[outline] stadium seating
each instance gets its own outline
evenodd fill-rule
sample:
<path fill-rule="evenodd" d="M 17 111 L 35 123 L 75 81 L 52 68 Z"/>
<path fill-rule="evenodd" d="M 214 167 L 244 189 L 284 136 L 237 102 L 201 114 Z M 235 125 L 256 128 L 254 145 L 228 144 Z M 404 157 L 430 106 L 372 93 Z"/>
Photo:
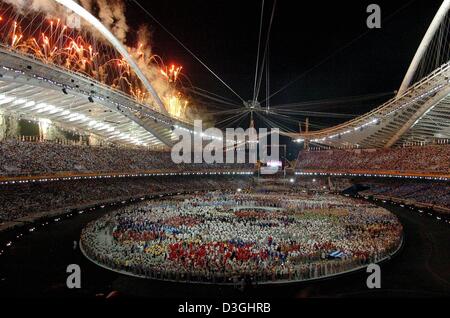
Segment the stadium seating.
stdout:
<path fill-rule="evenodd" d="M 170 152 L 153 151 L 137 148 L 130 148 L 66 145 L 49 142 L 37 142 L 10 140 L 0 141 L 0 176 L 17 176 L 30 175 L 34 176 L 70 173 L 110 173 L 114 172 L 127 173 L 134 173 L 155 170 L 161 170 L 173 172 L 224 170 L 238 171 L 244 169 L 252 171 L 253 165 L 237 164 L 173 164 Z"/>
<path fill-rule="evenodd" d="M 100 179 L 64 181 L 20 184 L 0 186 L 0 200 L 1 204 L 0 215 L 0 223 L 25 218 L 31 217 L 50 212 L 60 212 L 71 208 L 107 202 L 113 200 L 118 201 L 147 195 L 183 191 L 247 188 L 251 179 L 245 178 L 220 176 L 215 178 L 211 177 L 196 178 L 190 177 L 168 177 Z"/>
<path fill-rule="evenodd" d="M 312 151 L 304 151 L 300 152 L 297 163 L 296 168 L 300 170 L 322 170 L 336 172 L 347 172 L 360 171 L 375 172 L 379 171 L 432 173 L 431 174 L 450 174 L 450 145 L 428 145 L 430 146 L 364 150 L 360 149 L 354 150 L 334 150 Z"/>
<path fill-rule="evenodd" d="M 429 206 L 444 212 L 450 213 L 450 186 L 448 183 L 434 182 L 409 182 L 380 182 L 366 183 L 365 185 L 370 188 L 360 193 L 362 195 L 372 195 L 377 197 L 401 200 L 413 204 L 421 206 Z"/>

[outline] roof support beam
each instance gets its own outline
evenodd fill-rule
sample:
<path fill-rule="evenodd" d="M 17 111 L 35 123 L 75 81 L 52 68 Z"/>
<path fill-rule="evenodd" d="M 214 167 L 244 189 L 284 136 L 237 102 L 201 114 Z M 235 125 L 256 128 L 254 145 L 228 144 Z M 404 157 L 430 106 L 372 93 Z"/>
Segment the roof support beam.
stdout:
<path fill-rule="evenodd" d="M 142 82 L 146 89 L 149 91 L 157 105 L 158 105 L 162 114 L 169 115 L 161 99 L 156 91 L 153 87 L 150 82 L 134 60 L 128 51 L 118 39 L 96 18 L 89 12 L 81 6 L 74 1 L 68 0 L 57 0 L 55 1 L 76 13 L 100 32 L 117 50 L 124 58 L 133 70 L 138 77 Z"/>
<path fill-rule="evenodd" d="M 173 143 L 168 139 L 163 136 L 155 129 L 153 129 L 149 123 L 147 123 L 142 120 L 126 109 L 122 109 L 126 114 L 128 118 L 135 122 L 147 131 L 154 136 L 164 144 L 169 147 L 173 147 Z"/>
<path fill-rule="evenodd" d="M 450 0 L 444 0 L 441 6 L 429 27 L 415 55 L 402 83 L 397 95 L 397 98 L 403 95 L 411 85 L 414 76 L 422 59 L 426 52 L 429 47 L 432 40 L 439 27 L 450 9 Z"/>
<path fill-rule="evenodd" d="M 441 101 L 450 94 L 450 87 L 446 86 L 444 89 L 439 92 L 434 96 L 427 100 L 405 123 L 390 139 L 386 144 L 384 148 L 389 148 L 393 146 L 409 129 L 413 127 L 417 120 L 418 120 Z"/>

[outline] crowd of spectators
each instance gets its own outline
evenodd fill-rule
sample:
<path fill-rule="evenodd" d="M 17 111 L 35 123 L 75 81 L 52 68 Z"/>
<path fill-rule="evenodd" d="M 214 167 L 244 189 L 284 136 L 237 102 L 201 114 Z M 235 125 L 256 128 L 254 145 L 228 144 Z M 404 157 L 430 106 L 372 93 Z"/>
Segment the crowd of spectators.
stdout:
<path fill-rule="evenodd" d="M 420 203 L 450 209 L 450 184 L 443 182 L 435 182 L 431 183 L 427 182 L 388 182 L 390 183 L 383 182 L 378 182 L 376 183 L 369 183 L 365 185 L 370 189 L 361 192 L 361 195 L 369 195 L 382 196 L 392 198 L 402 199 L 406 201 L 410 201 L 414 203 Z"/>
<path fill-rule="evenodd" d="M 231 283 L 248 278 L 252 281 L 261 282 L 284 280 L 301 280 L 312 279 L 354 269 L 369 263 L 378 261 L 394 252 L 401 242 L 402 228 L 396 217 L 387 211 L 362 201 L 331 195 L 289 194 L 281 202 L 278 194 L 273 196 L 248 193 L 230 193 L 220 191 L 212 193 L 184 196 L 156 202 L 148 202 L 121 209 L 89 224 L 82 232 L 81 245 L 87 256 L 107 267 L 150 278 L 181 281 L 220 283 Z"/>
<path fill-rule="evenodd" d="M 208 164 L 204 163 L 198 164 L 174 164 L 169 151 L 153 151 L 143 148 L 107 147 L 79 145 L 67 145 L 49 142 L 40 142 L 20 141 L 13 139 L 0 141 L 0 176 L 37 175 L 46 175 L 58 173 L 77 172 L 88 173 L 92 172 L 99 173 L 123 172 L 130 173 L 158 170 L 165 170 L 175 172 L 214 170 L 231 170 L 236 171 L 243 170 L 252 171 L 254 166 L 247 164 Z"/>
<path fill-rule="evenodd" d="M 343 150 L 305 151 L 300 152 L 297 163 L 296 169 L 317 169 L 335 171 L 351 172 L 351 170 L 371 170 L 411 172 L 424 172 L 450 174 L 450 145 L 427 145 L 429 146 L 365 150 L 361 149 Z"/>
<path fill-rule="evenodd" d="M 53 211 L 97 203 L 103 203 L 104 201 L 126 199 L 158 193 L 167 193 L 185 191 L 220 189 L 235 189 L 240 188 L 244 189 L 249 186 L 251 178 L 228 177 L 224 176 L 216 177 L 167 177 L 137 178 L 119 178 L 78 180 L 20 184 L 0 186 L 0 222 L 16 220 L 20 218 L 36 215 L 40 213 Z"/>

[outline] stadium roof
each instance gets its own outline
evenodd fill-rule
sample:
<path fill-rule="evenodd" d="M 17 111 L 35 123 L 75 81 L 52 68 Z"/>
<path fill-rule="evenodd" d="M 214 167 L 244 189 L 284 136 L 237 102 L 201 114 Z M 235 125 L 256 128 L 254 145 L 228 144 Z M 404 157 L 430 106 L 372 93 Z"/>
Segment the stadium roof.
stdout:
<path fill-rule="evenodd" d="M 373 148 L 398 146 L 409 143 L 429 142 L 438 139 L 450 139 L 450 83 L 449 79 L 450 71 L 450 51 L 448 45 L 450 34 L 448 26 L 450 6 L 450 0 L 444 0 L 429 27 L 419 46 L 406 74 L 396 97 L 370 112 L 353 120 L 337 126 L 317 131 L 297 134 L 288 134 L 299 142 L 306 141 L 332 147 L 353 147 Z M 416 78 L 421 79 L 412 86 Z M 435 69 L 438 65 L 442 65 Z"/>
<path fill-rule="evenodd" d="M 174 125 L 190 128 L 190 124 L 166 115 L 141 104 L 120 92 L 112 89 L 94 80 L 58 67 L 46 64 L 30 56 L 20 55 L 0 47 L 0 111 L 18 115 L 30 119 L 50 121 L 56 123 L 63 128 L 74 129 L 85 132 L 89 132 L 113 142 L 151 147 L 160 146 L 171 146 L 174 140 L 172 129 Z"/>
<path fill-rule="evenodd" d="M 305 140 L 322 145 L 333 147 L 356 147 L 371 148 L 396 146 L 411 142 L 425 142 L 435 139 L 450 138 L 450 64 L 445 64 L 424 79 L 408 89 L 405 93 L 390 100 L 374 110 L 364 115 L 340 125 L 322 130 L 297 134 L 288 135 L 300 142 Z"/>

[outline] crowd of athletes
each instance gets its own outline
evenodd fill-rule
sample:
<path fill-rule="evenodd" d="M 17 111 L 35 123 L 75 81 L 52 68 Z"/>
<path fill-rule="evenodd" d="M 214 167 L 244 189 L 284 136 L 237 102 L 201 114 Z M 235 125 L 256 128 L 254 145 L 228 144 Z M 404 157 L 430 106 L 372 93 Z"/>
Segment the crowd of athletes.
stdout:
<path fill-rule="evenodd" d="M 323 194 L 319 195 L 291 193 L 284 196 L 266 194 L 265 195 L 220 192 L 176 198 L 156 203 L 145 203 L 122 209 L 89 224 L 83 231 L 81 237 L 82 248 L 90 258 L 103 265 L 113 269 L 151 278 L 168 280 L 219 283 L 235 283 L 245 279 L 255 282 L 306 280 L 348 271 L 382 259 L 392 254 L 400 245 L 402 234 L 402 227 L 395 216 L 383 209 L 358 200 Z"/>

